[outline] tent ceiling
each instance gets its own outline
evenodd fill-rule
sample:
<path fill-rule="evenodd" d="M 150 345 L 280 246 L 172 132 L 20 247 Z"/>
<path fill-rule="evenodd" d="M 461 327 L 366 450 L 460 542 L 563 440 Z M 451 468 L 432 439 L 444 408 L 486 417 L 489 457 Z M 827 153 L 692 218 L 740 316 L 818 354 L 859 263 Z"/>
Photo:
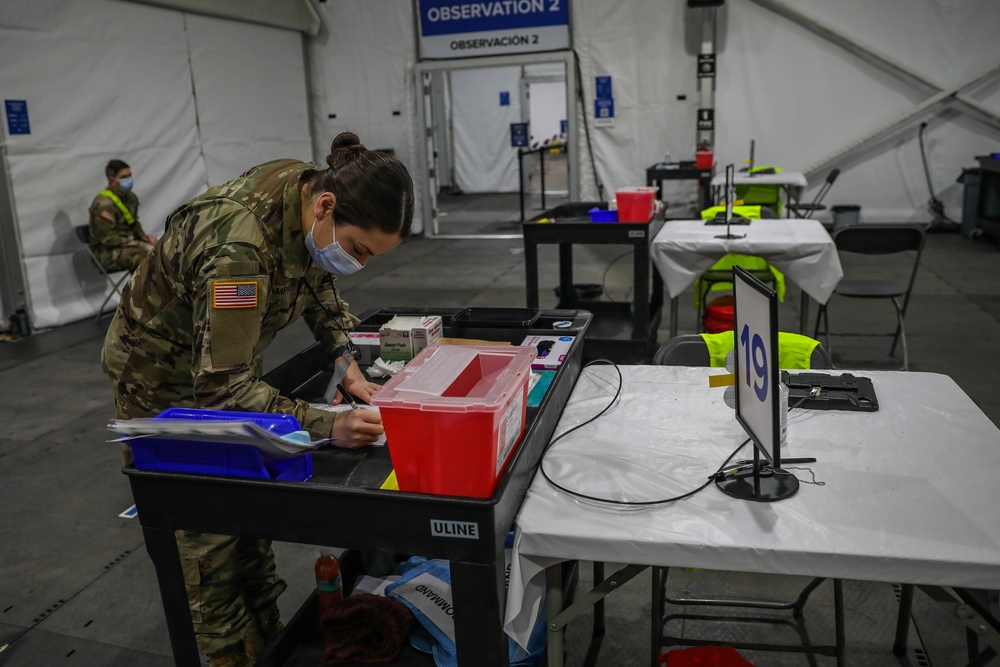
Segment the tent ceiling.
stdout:
<path fill-rule="evenodd" d="M 319 16 L 307 0 L 130 0 L 137 3 L 153 5 L 189 12 L 295 30 L 315 37 L 319 32 L 321 23 Z"/>

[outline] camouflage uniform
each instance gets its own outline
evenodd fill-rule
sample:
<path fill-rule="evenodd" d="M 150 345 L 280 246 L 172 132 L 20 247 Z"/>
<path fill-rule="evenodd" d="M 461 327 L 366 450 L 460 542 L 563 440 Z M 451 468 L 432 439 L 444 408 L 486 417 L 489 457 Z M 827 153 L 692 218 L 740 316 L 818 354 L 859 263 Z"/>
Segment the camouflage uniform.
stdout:
<path fill-rule="evenodd" d="M 133 222 L 129 223 L 126 217 L 111 198 L 99 193 L 92 202 L 89 211 L 89 246 L 103 267 L 109 271 L 134 270 L 140 263 L 147 253 L 146 235 L 138 218 L 139 199 L 132 191 L 117 195 L 133 217 Z"/>
<path fill-rule="evenodd" d="M 278 331 L 302 314 L 318 340 L 331 352 L 347 342 L 347 332 L 359 321 L 348 313 L 333 285 L 333 277 L 311 263 L 301 228 L 300 177 L 317 166 L 291 159 L 260 164 L 229 183 L 212 189 L 181 206 L 168 217 L 165 234 L 140 265 L 125 290 L 106 337 L 101 360 L 114 386 L 116 410 L 120 418 L 149 417 L 174 406 L 293 414 L 315 437 L 329 437 L 335 414 L 283 396 L 260 380 L 261 354 Z M 213 653 L 239 642 L 255 615 L 270 609 L 286 585 L 275 573 L 270 542 L 178 531 L 177 539 L 200 651 Z"/>

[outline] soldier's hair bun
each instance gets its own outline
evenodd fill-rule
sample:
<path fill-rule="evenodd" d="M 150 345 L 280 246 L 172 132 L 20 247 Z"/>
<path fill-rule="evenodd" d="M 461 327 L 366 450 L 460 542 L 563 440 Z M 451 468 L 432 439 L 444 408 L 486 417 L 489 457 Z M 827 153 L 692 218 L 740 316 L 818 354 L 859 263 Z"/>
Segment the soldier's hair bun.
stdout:
<path fill-rule="evenodd" d="M 336 169 L 368 150 L 361 144 L 358 136 L 351 132 L 343 132 L 335 137 L 331 145 L 331 153 L 327 156 L 326 161 L 327 165 L 332 169 Z"/>

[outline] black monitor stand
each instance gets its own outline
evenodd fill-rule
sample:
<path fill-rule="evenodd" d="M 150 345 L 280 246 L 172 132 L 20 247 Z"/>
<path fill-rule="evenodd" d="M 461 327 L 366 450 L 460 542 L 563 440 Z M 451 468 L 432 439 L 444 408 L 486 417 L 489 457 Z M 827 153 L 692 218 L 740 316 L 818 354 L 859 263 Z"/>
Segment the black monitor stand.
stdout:
<path fill-rule="evenodd" d="M 733 234 L 730 229 L 730 225 L 733 224 L 733 206 L 735 194 L 734 189 L 734 164 L 727 165 L 725 175 L 726 179 L 725 188 L 726 204 L 725 215 L 726 233 L 717 235 L 714 238 L 727 239 L 737 239 L 745 237 L 745 234 Z M 719 224 L 713 220 L 706 224 Z M 748 224 L 749 220 L 745 222 L 736 224 Z"/>
<path fill-rule="evenodd" d="M 752 469 L 736 475 L 716 480 L 716 484 L 721 491 L 733 497 L 744 500 L 763 502 L 772 502 L 793 496 L 799 489 L 799 481 L 795 475 L 781 470 L 780 467 L 762 469 L 763 465 L 755 446 L 754 451 L 754 463 Z"/>

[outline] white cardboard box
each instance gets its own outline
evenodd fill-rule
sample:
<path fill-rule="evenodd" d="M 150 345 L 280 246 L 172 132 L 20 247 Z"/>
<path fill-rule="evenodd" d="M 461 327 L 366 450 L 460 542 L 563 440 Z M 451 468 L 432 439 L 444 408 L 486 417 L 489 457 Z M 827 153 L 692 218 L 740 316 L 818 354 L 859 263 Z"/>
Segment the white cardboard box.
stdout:
<path fill-rule="evenodd" d="M 387 361 L 409 361 L 418 353 L 441 338 L 443 330 L 442 316 L 432 315 L 426 316 L 396 316 L 381 327 L 379 332 L 381 358 Z"/>

